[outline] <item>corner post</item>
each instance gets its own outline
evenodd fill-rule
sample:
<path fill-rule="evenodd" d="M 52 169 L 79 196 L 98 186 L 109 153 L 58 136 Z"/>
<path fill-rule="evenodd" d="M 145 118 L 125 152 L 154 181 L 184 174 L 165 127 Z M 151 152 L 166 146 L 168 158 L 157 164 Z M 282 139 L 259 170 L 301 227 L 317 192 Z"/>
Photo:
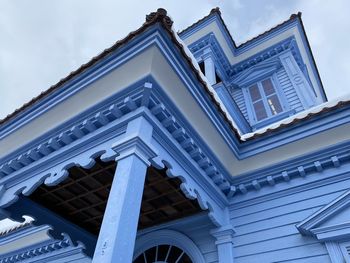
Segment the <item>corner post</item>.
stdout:
<path fill-rule="evenodd" d="M 202 57 L 204 62 L 205 71 L 205 75 L 210 85 L 214 85 L 216 82 L 215 66 L 213 57 L 212 53 L 210 49 L 206 49 Z"/>
<path fill-rule="evenodd" d="M 211 235 L 215 237 L 216 241 L 215 243 L 217 247 L 219 263 L 234 263 L 233 242 L 233 236 L 235 232 L 232 226 L 231 225 L 227 225 L 218 228 L 211 231 Z"/>
<path fill-rule="evenodd" d="M 150 166 L 150 159 L 156 156 L 155 150 L 151 147 L 152 127 L 143 117 L 139 117 L 128 124 L 127 130 L 124 138 L 119 142 L 112 146 L 112 149 L 118 153 L 116 170 L 109 196 L 92 262 L 97 263 L 101 262 L 108 263 L 117 263 L 132 262 L 140 210 L 146 174 L 148 166 Z"/>

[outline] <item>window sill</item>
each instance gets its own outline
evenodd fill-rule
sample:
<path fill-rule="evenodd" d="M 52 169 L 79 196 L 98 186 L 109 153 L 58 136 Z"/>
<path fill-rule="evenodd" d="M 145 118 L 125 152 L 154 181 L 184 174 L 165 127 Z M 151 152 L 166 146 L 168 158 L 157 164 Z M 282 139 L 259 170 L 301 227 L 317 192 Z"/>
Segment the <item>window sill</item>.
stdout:
<path fill-rule="evenodd" d="M 273 116 L 260 121 L 253 124 L 252 125 L 252 130 L 254 131 L 276 122 L 293 115 L 295 114 L 295 110 L 293 109 L 285 111 Z"/>

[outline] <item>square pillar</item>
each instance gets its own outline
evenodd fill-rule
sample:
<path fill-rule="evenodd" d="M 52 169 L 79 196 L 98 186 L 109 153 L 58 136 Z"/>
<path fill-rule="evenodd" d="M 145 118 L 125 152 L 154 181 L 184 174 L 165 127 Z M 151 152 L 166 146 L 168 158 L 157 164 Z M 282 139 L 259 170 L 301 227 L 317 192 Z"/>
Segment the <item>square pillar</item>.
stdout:
<path fill-rule="evenodd" d="M 214 62 L 213 55 L 211 51 L 212 50 L 205 50 L 203 56 L 202 54 L 202 58 L 204 62 L 205 71 L 205 75 L 210 85 L 214 85 L 216 82 L 215 64 Z"/>
<path fill-rule="evenodd" d="M 145 180 L 147 169 L 150 164 L 149 160 L 156 156 L 155 152 L 150 145 L 152 134 L 152 127 L 142 116 L 128 124 L 126 135 L 123 140 L 112 147 L 118 154 L 117 161 L 117 166 L 114 177 L 102 223 L 92 263 L 121 263 L 132 262 L 140 210 Z"/>
<path fill-rule="evenodd" d="M 234 263 L 233 242 L 233 236 L 235 232 L 232 226 L 231 225 L 228 225 L 215 229 L 210 232 L 212 236 L 214 236 L 216 240 L 215 244 L 216 244 L 217 248 L 219 263 Z"/>

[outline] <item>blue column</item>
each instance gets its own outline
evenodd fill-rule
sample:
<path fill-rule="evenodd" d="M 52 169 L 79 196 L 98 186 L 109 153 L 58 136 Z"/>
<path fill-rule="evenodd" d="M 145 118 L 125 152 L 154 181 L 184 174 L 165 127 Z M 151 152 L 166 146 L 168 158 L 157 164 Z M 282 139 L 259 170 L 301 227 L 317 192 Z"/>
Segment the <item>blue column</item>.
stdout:
<path fill-rule="evenodd" d="M 203 56 L 202 54 L 202 58 L 204 62 L 205 71 L 205 75 L 210 85 L 214 85 L 216 82 L 215 69 L 215 65 L 213 57 L 211 50 L 207 49 L 206 51 L 205 49 Z"/>
<path fill-rule="evenodd" d="M 216 238 L 216 242 L 215 243 L 217 247 L 219 263 L 234 263 L 233 242 L 233 236 L 235 232 L 232 226 L 231 225 L 227 225 L 213 230 L 209 233 Z"/>
<path fill-rule="evenodd" d="M 118 154 L 117 165 L 102 224 L 93 258 L 93 262 L 98 263 L 121 263 L 132 262 L 135 241 L 145 179 L 147 168 L 150 164 L 149 159 L 155 156 L 155 152 L 150 145 L 152 133 L 152 126 L 142 117 L 141 117 L 129 123 L 126 134 L 122 141 L 112 147 Z"/>

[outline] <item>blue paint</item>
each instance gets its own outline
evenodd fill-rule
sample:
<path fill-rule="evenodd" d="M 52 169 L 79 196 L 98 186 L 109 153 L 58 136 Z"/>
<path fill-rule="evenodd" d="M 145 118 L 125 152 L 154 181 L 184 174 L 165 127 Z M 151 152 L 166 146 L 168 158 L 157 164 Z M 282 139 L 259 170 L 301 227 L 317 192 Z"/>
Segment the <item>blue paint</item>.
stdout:
<path fill-rule="evenodd" d="M 63 262 L 86 263 L 91 262 L 91 259 L 82 251 L 86 248 L 80 241 L 76 246 L 67 234 L 62 234 L 60 239 L 49 238 L 46 240 L 35 243 L 35 241 L 30 245 L 25 243 L 21 249 L 13 250 L 7 253 L 0 254 L 0 263 L 31 262 Z M 5 246 L 12 242 L 16 242 L 16 239 L 23 238 L 30 238 L 34 235 L 47 230 L 51 228 L 47 225 L 38 227 L 30 226 L 26 228 L 17 230 L 17 233 L 11 233 L 2 240 L 3 245 Z"/>
<path fill-rule="evenodd" d="M 218 157 L 189 121 L 166 91 L 151 74 L 135 79 L 133 84 L 81 113 L 14 151 L 6 153 L 0 160 L 0 216 L 20 219 L 23 214 L 32 215 L 36 220 L 33 226 L 24 227 L 0 239 L 0 244 L 15 243 L 18 238 L 33 236 L 40 231 L 49 231 L 51 238 L 43 242 L 12 251 L 0 257 L 0 262 L 122 262 L 130 262 L 149 248 L 162 245 L 176 246 L 183 251 L 195 262 L 241 263 L 248 262 L 343 262 L 350 259 L 347 251 L 350 247 L 349 202 L 350 140 L 346 140 L 322 149 L 299 156 L 293 156 L 282 162 L 265 165 L 260 169 L 232 177 Z M 316 105 L 326 100 L 299 18 L 294 18 L 267 34 L 239 47 L 235 47 L 217 12 L 180 36 L 186 38 L 213 22 L 217 24 L 235 57 L 293 28 L 299 31 L 313 72 L 307 72 L 294 36 L 289 36 L 275 45 L 265 48 L 234 65 L 230 64 L 215 35 L 211 32 L 189 46 L 198 62 L 204 62 L 206 77 L 243 135 Z M 350 119 L 350 105 L 341 107 L 244 143 L 234 134 L 178 48 L 159 22 L 124 45 L 1 127 L 0 138 L 4 138 L 103 77 L 150 47 L 157 47 L 192 97 L 194 103 L 200 106 L 231 151 L 233 158 L 240 160 L 273 150 L 285 145 L 349 123 Z M 22 196 L 29 196 L 39 185 L 55 186 L 69 177 L 68 168 L 75 166 L 91 168 L 98 156 L 103 161 L 116 160 L 117 166 L 99 236 L 94 236 Z M 186 198 L 196 200 L 204 212 L 136 232 L 147 168 L 151 165 L 159 169 L 166 169 L 166 174 L 181 181 L 180 189 Z M 247 90 L 251 85 L 267 78 L 271 78 L 284 111 L 259 122 L 255 121 L 251 98 Z M 309 73 L 316 77 L 319 86 L 312 87 Z M 216 74 L 223 80 L 217 84 Z M 318 88 L 322 98 L 316 98 Z"/>
<path fill-rule="evenodd" d="M 10 217 L 18 221 L 22 221 L 22 215 L 29 215 L 35 219 L 34 225 L 39 226 L 45 225 L 49 225 L 53 228 L 49 232 L 51 236 L 56 239 L 62 239 L 62 233 L 69 233 L 71 242 L 75 243 L 79 241 L 84 244 L 84 251 L 90 258 L 93 254 L 96 243 L 96 237 L 85 230 L 75 225 L 63 218 L 43 207 L 26 198 L 19 198 L 21 199 L 7 209 L 10 211 Z M 35 228 L 30 228 L 28 233 L 24 234 L 30 236 L 33 232 L 38 230 Z M 16 237 L 15 232 L 11 237 Z"/>
<path fill-rule="evenodd" d="M 148 249 L 158 245 L 167 245 L 174 246 L 182 250 L 190 257 L 193 262 L 200 263 L 205 263 L 205 260 L 200 249 L 196 245 L 190 238 L 185 235 L 173 230 L 163 229 L 161 230 L 155 231 L 142 235 L 140 235 L 136 241 L 136 245 L 134 255 L 134 259 L 135 259 L 144 252 Z"/>
<path fill-rule="evenodd" d="M 274 37 L 280 35 L 286 31 L 292 28 L 296 28 L 302 39 L 302 42 L 307 54 L 312 69 L 312 73 L 315 77 L 319 87 L 321 95 L 321 101 L 327 101 L 327 98 L 312 54 L 303 26 L 301 19 L 298 15 L 271 30 L 268 34 L 264 34 L 240 46 L 236 46 L 235 42 L 232 39 L 230 33 L 224 25 L 222 19 L 218 13 L 214 11 L 208 18 L 204 20 L 187 30 L 181 32 L 180 36 L 182 39 L 186 39 L 193 34 L 204 28 L 208 25 L 213 22 L 217 25 L 221 33 L 229 47 L 234 56 L 238 56 L 265 42 Z"/>

